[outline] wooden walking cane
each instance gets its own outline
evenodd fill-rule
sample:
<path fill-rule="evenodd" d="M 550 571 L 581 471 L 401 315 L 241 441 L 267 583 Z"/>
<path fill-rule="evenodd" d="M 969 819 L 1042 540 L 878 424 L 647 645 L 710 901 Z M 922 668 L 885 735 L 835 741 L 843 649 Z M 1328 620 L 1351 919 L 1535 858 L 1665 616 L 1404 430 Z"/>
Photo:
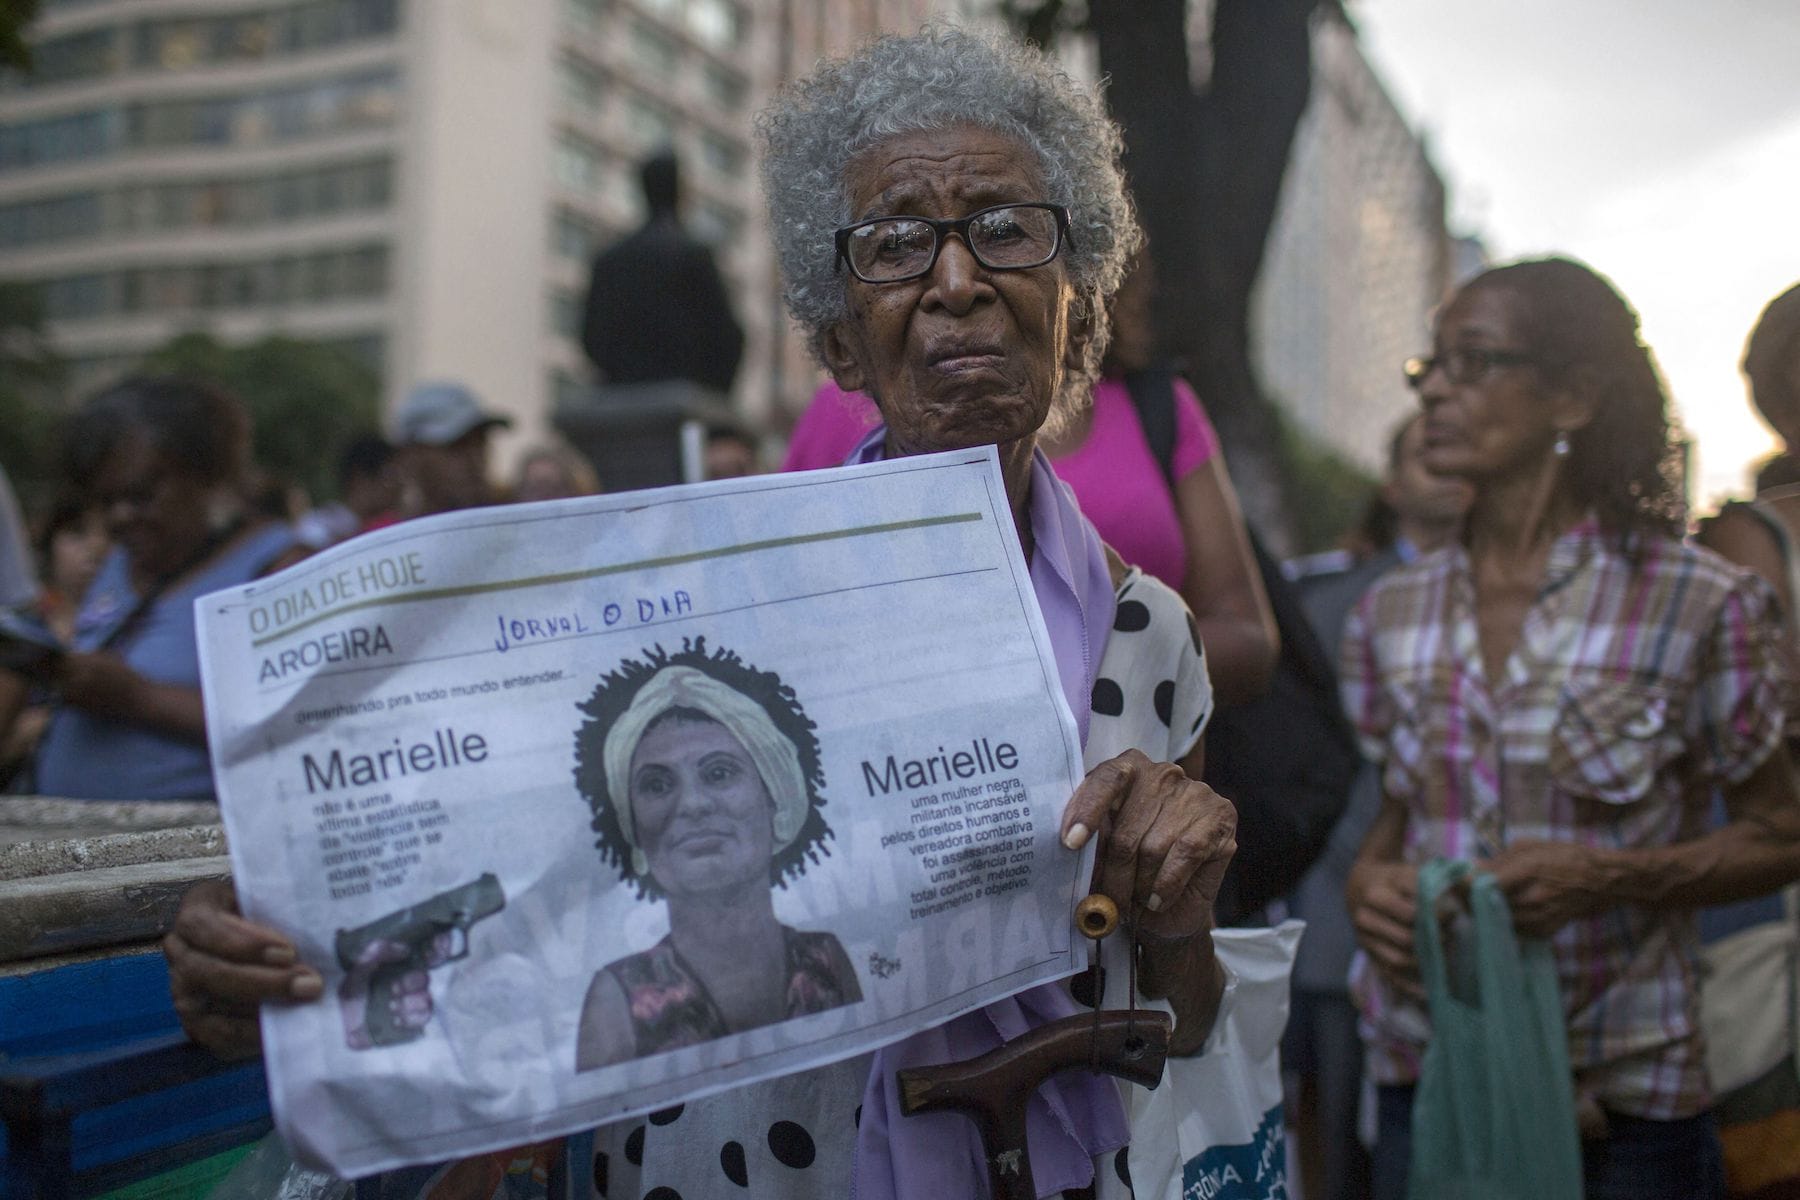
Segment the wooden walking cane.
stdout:
<path fill-rule="evenodd" d="M 987 1164 L 991 1200 L 1038 1200 L 1027 1147 L 1026 1109 L 1030 1097 L 1047 1078 L 1062 1070 L 1081 1069 L 1110 1074 L 1153 1089 L 1160 1083 L 1172 1033 L 1172 1019 L 1165 1012 L 1136 1010 L 1135 952 L 1131 952 L 1130 1008 L 1068 1017 L 1028 1031 L 1024 1035 L 970 1061 L 899 1070 L 897 1078 L 902 1112 L 908 1116 L 939 1110 L 962 1111 L 978 1124 Z M 1119 914 L 1111 899 L 1096 893 L 1077 906 L 1077 928 L 1097 943 L 1118 928 Z M 1097 1007 L 1102 997 L 1099 964 L 1095 959 L 1093 1000 Z"/>

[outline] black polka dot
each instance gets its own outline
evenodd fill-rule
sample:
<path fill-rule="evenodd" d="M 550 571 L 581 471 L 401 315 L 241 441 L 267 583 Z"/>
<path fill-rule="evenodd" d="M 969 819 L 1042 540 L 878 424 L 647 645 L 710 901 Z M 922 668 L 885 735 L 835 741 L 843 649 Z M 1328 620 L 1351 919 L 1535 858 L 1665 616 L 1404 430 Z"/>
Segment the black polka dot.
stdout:
<path fill-rule="evenodd" d="M 741 1188 L 747 1188 L 748 1180 L 746 1156 L 744 1148 L 738 1141 L 729 1141 L 720 1150 L 720 1164 L 727 1178 Z"/>
<path fill-rule="evenodd" d="M 607 1154 L 600 1152 L 595 1155 L 593 1162 L 593 1181 L 596 1194 L 601 1197 L 607 1197 L 609 1193 L 609 1159 Z"/>
<path fill-rule="evenodd" d="M 674 1189 L 666 1186 L 658 1186 L 645 1194 L 643 1200 L 683 1200 L 681 1194 Z"/>
<path fill-rule="evenodd" d="M 1128 1158 L 1129 1147 L 1123 1147 L 1118 1152 L 1114 1161 L 1115 1172 L 1123 1185 L 1130 1190 L 1132 1186 Z"/>
<path fill-rule="evenodd" d="M 795 1169 L 803 1169 L 811 1165 L 816 1155 L 815 1145 L 807 1131 L 798 1124 L 790 1121 L 780 1121 L 769 1127 L 768 1142 L 771 1152 L 780 1163 Z"/>
<path fill-rule="evenodd" d="M 853 1118 L 854 1124 L 859 1129 L 862 1111 L 862 1107 L 860 1104 L 856 1107 Z"/>
<path fill-rule="evenodd" d="M 1072 997 L 1080 1004 L 1090 1009 L 1098 1006 L 1100 994 L 1104 986 L 1104 972 L 1097 969 L 1091 969 L 1071 978 L 1069 986 Z"/>
<path fill-rule="evenodd" d="M 1166 728 L 1172 722 L 1172 709 L 1175 692 L 1175 684 L 1173 680 L 1165 680 L 1157 685 L 1153 697 L 1155 712 Z"/>
<path fill-rule="evenodd" d="M 1090 699 L 1093 712 L 1103 715 L 1116 717 L 1122 715 L 1124 710 L 1124 694 L 1122 688 L 1115 681 L 1105 678 L 1097 679 Z"/>
<path fill-rule="evenodd" d="M 1186 620 L 1194 648 L 1197 654 L 1205 655 L 1202 638 L 1197 623 L 1191 615 Z"/>
<path fill-rule="evenodd" d="M 1135 632 L 1145 629 L 1149 626 L 1151 618 L 1149 608 L 1141 602 L 1133 600 L 1124 600 L 1117 605 L 1113 630 L 1121 632 Z"/>
<path fill-rule="evenodd" d="M 639 1125 L 632 1130 L 626 1139 L 624 1150 L 627 1161 L 634 1166 L 642 1166 L 645 1135 L 645 1126 Z"/>
<path fill-rule="evenodd" d="M 1190 731 L 1191 734 L 1198 733 L 1207 718 L 1209 710 L 1203 709 L 1194 722 Z"/>
<path fill-rule="evenodd" d="M 678 1105 L 649 1114 L 648 1120 L 651 1124 L 659 1126 L 667 1126 L 678 1120 L 684 1109 L 684 1105 Z"/>

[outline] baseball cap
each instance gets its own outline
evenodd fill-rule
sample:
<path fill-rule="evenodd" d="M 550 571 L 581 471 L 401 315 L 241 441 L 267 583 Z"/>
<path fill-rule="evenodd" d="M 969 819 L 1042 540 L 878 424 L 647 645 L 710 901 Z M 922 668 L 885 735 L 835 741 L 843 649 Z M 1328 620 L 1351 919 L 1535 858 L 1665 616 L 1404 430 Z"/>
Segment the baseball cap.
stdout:
<path fill-rule="evenodd" d="M 508 427 L 513 423 L 509 418 L 485 411 L 471 390 L 462 384 L 450 382 L 430 382 L 414 386 L 401 401 L 393 419 L 393 441 L 397 446 L 414 445 L 443 446 L 454 442 L 477 428 Z"/>

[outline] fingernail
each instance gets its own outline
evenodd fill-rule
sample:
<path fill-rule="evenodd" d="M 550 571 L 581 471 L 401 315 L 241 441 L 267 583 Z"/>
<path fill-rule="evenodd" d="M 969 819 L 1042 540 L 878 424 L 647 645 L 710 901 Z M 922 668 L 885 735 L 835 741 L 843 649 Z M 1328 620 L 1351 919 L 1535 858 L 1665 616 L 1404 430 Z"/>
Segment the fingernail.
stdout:
<path fill-rule="evenodd" d="M 1083 823 L 1077 822 L 1071 826 L 1064 835 L 1063 842 L 1065 848 L 1072 850 L 1078 850 L 1084 846 L 1090 835 L 1090 831 Z"/>
<path fill-rule="evenodd" d="M 300 1001 L 309 1001 L 317 998 L 323 993 L 323 979 L 315 972 L 307 971 L 295 976 L 290 983 L 289 992 L 291 998 Z"/>
<path fill-rule="evenodd" d="M 265 948 L 263 955 L 263 960 L 268 966 L 282 967 L 292 965 L 296 960 L 296 954 L 293 947 L 285 945 L 273 945 Z"/>
<path fill-rule="evenodd" d="M 1152 913 L 1159 912 L 1164 904 L 1159 894 L 1153 894 L 1148 899 L 1145 904 L 1146 909 Z"/>

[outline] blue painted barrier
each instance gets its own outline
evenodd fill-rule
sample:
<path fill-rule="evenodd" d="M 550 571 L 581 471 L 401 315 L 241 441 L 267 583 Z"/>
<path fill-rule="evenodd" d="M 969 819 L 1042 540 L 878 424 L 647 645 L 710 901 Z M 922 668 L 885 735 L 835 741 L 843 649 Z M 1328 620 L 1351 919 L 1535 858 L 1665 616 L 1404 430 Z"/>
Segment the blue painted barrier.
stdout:
<path fill-rule="evenodd" d="M 261 1063 L 226 1063 L 185 1042 L 170 1000 L 166 968 L 159 953 L 141 953 L 0 977 L 0 1117 L 6 1129 L 0 1140 L 0 1200 L 79 1200 L 163 1173 L 257 1138 L 271 1127 Z"/>

